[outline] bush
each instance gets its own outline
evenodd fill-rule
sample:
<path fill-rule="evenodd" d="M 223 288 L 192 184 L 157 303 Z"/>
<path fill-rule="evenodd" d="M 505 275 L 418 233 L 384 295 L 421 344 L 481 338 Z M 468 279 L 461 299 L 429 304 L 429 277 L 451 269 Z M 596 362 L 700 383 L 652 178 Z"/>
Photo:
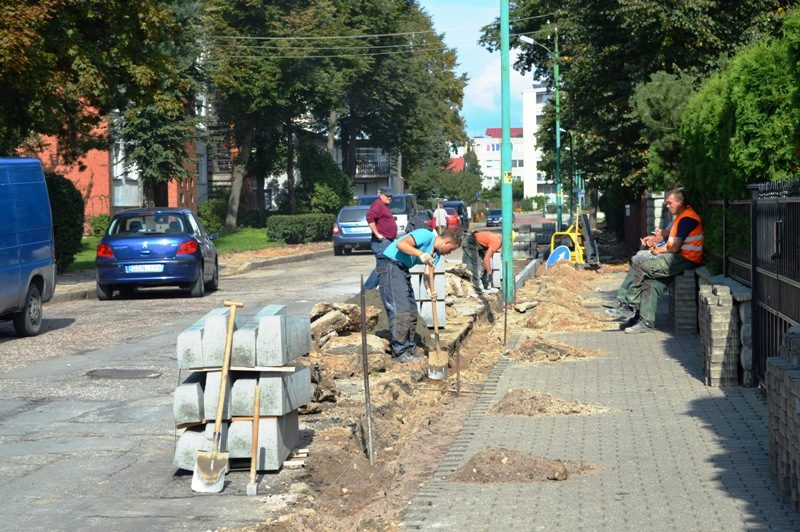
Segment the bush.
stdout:
<path fill-rule="evenodd" d="M 84 217 L 84 202 L 82 196 L 73 183 L 65 177 L 55 174 L 46 174 L 46 179 L 53 221 L 56 263 L 58 272 L 64 272 L 72 263 L 76 254 L 81 250 L 82 244 Z"/>
<path fill-rule="evenodd" d="M 208 233 L 219 233 L 225 225 L 225 219 L 227 215 L 228 205 L 228 200 L 219 198 L 217 199 L 210 199 L 198 205 L 197 212 L 199 218 Z"/>
<path fill-rule="evenodd" d="M 104 235 L 110 224 L 111 219 L 110 215 L 106 214 L 98 214 L 100 215 L 93 216 L 89 218 L 90 234 L 89 236 L 97 237 L 101 237 Z"/>
<path fill-rule="evenodd" d="M 335 221 L 335 215 L 318 213 L 298 215 L 274 215 L 268 218 L 266 224 L 266 233 L 268 240 L 277 241 L 281 240 L 289 244 L 294 244 L 331 239 L 332 227 Z"/>
<path fill-rule="evenodd" d="M 317 213 L 323 213 L 336 214 L 345 205 L 349 202 L 349 198 L 342 199 L 330 186 L 324 183 L 316 183 L 314 186 L 314 193 L 311 198 L 311 211 Z"/>
<path fill-rule="evenodd" d="M 529 211 L 533 211 L 533 202 L 534 204 L 533 198 L 530 198 L 526 197 L 521 200 L 520 205 L 521 210 L 524 211 L 528 212 Z"/>

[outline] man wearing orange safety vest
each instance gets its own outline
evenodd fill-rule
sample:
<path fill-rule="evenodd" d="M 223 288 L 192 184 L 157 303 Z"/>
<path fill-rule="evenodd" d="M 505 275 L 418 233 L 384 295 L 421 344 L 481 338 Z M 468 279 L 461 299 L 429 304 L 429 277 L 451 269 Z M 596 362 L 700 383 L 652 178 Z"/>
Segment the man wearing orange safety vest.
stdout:
<path fill-rule="evenodd" d="M 612 318 L 623 318 L 628 320 L 628 325 L 625 329 L 625 333 L 632 334 L 648 332 L 654 330 L 655 317 L 658 299 L 666 290 L 670 278 L 690 269 L 703 265 L 703 231 L 702 220 L 690 205 L 683 189 L 674 189 L 667 194 L 665 204 L 673 217 L 666 244 L 650 248 L 653 259 L 635 262 L 626 280 L 630 284 L 623 293 L 618 294 L 620 307 L 609 312 Z"/>

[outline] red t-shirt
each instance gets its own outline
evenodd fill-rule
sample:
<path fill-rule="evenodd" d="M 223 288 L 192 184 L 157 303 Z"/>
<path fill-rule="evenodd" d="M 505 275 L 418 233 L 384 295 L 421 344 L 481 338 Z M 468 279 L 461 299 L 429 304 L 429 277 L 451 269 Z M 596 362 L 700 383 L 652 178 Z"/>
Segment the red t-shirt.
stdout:
<path fill-rule="evenodd" d="M 386 204 L 378 197 L 372 204 L 366 215 L 366 221 L 370 223 L 374 222 L 379 233 L 390 240 L 394 240 L 397 236 L 397 225 L 393 215 Z"/>

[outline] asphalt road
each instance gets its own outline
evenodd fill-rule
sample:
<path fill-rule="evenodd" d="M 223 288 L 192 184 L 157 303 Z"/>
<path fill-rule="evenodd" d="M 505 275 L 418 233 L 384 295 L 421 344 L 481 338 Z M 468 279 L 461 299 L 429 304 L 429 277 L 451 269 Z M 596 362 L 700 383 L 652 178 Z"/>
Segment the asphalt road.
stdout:
<path fill-rule="evenodd" d="M 375 260 L 369 252 L 338 257 L 331 256 L 277 266 L 222 279 L 220 290 L 201 299 L 188 298 L 171 289 L 145 289 L 129 300 L 78 300 L 45 305 L 45 332 L 34 338 L 15 338 L 11 324 L 0 322 L 0 521 L 4 530 L 204 530 L 263 522 L 273 508 L 286 504 L 286 497 L 269 497 L 269 490 L 292 482 L 292 471 L 264 476 L 258 497 L 245 497 L 246 471 L 227 474 L 225 491 L 217 495 L 198 495 L 190 490 L 191 475 L 177 474 L 171 462 L 175 437 L 171 397 L 179 380 L 174 346 L 179 332 L 227 299 L 245 301 L 246 307 L 239 314 L 251 315 L 267 304 L 285 304 L 289 314 L 304 315 L 316 301 L 342 301 L 357 293 L 360 274 L 369 275 Z M 132 379 L 91 377 L 89 371 L 106 370 L 145 370 L 153 377 Z"/>

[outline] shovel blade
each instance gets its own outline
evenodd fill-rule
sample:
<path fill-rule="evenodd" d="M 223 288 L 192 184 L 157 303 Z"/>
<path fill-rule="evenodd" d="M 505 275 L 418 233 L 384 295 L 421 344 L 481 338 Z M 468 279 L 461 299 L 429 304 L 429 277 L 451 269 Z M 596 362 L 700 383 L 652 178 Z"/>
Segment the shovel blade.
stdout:
<path fill-rule="evenodd" d="M 229 469 L 229 453 L 216 451 L 199 451 L 197 455 L 191 487 L 193 491 L 208 493 L 216 493 L 221 492 L 224 485 L 224 475 Z"/>

